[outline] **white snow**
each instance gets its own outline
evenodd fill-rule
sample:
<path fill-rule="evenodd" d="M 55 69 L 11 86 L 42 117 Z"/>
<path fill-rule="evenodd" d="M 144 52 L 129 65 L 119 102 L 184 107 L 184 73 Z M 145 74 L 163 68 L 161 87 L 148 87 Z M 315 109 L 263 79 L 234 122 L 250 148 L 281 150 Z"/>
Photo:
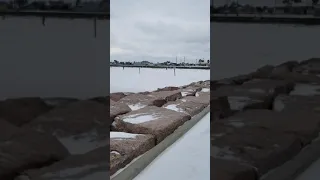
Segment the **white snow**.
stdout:
<path fill-rule="evenodd" d="M 296 84 L 295 88 L 294 89 L 290 94 L 291 95 L 300 95 L 307 96 L 320 95 L 320 85 L 304 84 Z"/>
<path fill-rule="evenodd" d="M 228 125 L 238 128 L 241 128 L 245 126 L 245 124 L 240 120 L 229 120 Z"/>
<path fill-rule="evenodd" d="M 208 88 L 204 88 L 200 91 L 203 92 L 210 92 L 210 89 Z"/>
<path fill-rule="evenodd" d="M 120 153 L 116 151 L 112 151 L 109 153 L 113 154 L 120 155 Z"/>
<path fill-rule="evenodd" d="M 156 114 L 133 114 L 135 115 L 131 115 L 124 118 L 122 120 L 125 122 L 133 124 L 138 124 L 150 121 L 156 120 L 160 117 Z"/>
<path fill-rule="evenodd" d="M 173 69 L 163 69 L 141 68 L 139 73 L 139 68 L 124 68 L 124 69 L 117 67 L 110 67 L 110 93 L 117 92 L 139 92 L 150 91 L 154 90 L 168 86 L 181 86 L 189 84 L 193 82 L 201 81 L 210 79 L 210 70 L 186 69 L 176 69 L 176 76 L 174 76 Z"/>
<path fill-rule="evenodd" d="M 164 108 L 178 112 L 186 113 L 182 108 L 178 108 L 177 105 L 179 104 L 171 104 L 164 107 Z"/>
<path fill-rule="evenodd" d="M 132 111 L 134 111 L 145 107 L 147 106 L 140 103 L 136 103 L 138 104 L 132 104 L 128 105 Z"/>
<path fill-rule="evenodd" d="M 210 179 L 210 113 L 209 113 L 201 120 L 188 132 L 176 142 L 168 148 L 161 154 L 145 169 L 133 180 L 161 180 L 165 179 L 172 180 L 206 180 Z"/>
<path fill-rule="evenodd" d="M 183 97 L 184 97 L 190 94 L 190 92 L 186 92 L 188 91 L 184 92 L 181 92 L 182 96 Z"/>
<path fill-rule="evenodd" d="M 98 135 L 96 131 L 93 131 L 89 133 L 85 133 L 74 136 L 64 137 L 57 137 L 60 142 L 67 148 L 71 155 L 72 154 L 83 154 L 95 149 L 99 147 L 105 146 L 108 144 L 107 140 L 98 140 Z"/>
<path fill-rule="evenodd" d="M 135 134 L 123 132 L 115 132 L 111 131 L 110 134 L 110 139 L 132 139 L 136 138 L 137 135 L 139 135 L 139 134 Z"/>

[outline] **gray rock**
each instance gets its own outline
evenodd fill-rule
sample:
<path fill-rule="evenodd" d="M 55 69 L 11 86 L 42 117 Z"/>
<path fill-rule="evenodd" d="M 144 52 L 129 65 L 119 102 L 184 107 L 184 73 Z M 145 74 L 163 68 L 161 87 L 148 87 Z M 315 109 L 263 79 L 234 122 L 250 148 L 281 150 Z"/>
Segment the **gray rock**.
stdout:
<path fill-rule="evenodd" d="M 158 144 L 160 142 L 172 133 L 180 126 L 190 119 L 191 119 L 190 115 L 189 115 L 164 108 L 161 108 L 153 106 L 149 106 L 135 111 L 132 111 L 124 115 L 121 115 L 116 117 L 113 125 L 117 131 L 141 134 L 151 134 L 155 136 Z"/>

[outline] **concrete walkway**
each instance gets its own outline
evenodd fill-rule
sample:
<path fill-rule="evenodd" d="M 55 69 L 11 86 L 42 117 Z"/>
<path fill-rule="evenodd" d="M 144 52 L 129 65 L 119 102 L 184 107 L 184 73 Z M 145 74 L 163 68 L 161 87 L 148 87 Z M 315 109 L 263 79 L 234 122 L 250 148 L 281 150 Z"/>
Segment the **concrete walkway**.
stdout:
<path fill-rule="evenodd" d="M 307 169 L 299 176 L 298 177 L 296 180 L 319 180 L 320 178 L 320 159 L 319 159 L 316 161 Z"/>
<path fill-rule="evenodd" d="M 133 180 L 155 180 L 172 179 L 195 180 L 204 179 L 202 180 L 210 179 L 210 113 L 208 113 L 203 119 L 198 122 L 195 126 L 180 139 L 161 154 L 146 168 Z"/>

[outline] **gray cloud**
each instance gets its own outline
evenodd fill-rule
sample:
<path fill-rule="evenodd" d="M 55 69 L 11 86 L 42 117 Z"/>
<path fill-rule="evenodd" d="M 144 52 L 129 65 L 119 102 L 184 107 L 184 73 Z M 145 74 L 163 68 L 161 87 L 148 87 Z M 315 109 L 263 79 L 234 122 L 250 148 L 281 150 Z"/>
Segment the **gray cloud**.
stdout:
<path fill-rule="evenodd" d="M 111 0 L 110 5 L 111 12 L 110 27 L 111 32 L 110 35 L 111 38 L 110 43 L 111 47 L 110 51 L 112 60 L 116 59 L 122 61 L 137 61 L 146 60 L 155 62 L 174 61 L 177 55 L 181 58 L 186 57 L 186 61 L 192 62 L 196 59 L 202 58 L 209 59 L 210 55 L 209 51 L 210 47 L 210 0 L 161 0 Z"/>

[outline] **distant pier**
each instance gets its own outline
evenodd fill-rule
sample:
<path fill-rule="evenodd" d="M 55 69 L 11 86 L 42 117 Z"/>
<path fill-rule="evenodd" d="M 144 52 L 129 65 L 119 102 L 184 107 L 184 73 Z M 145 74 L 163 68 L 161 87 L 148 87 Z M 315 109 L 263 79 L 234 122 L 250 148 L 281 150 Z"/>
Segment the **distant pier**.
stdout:
<path fill-rule="evenodd" d="M 163 65 L 159 66 L 158 64 L 158 66 L 142 65 L 111 65 L 110 63 L 110 67 L 114 67 L 131 68 L 154 68 L 171 69 L 175 69 L 173 68 L 180 69 L 202 69 L 206 70 L 211 68 L 208 66 L 167 66 Z"/>
<path fill-rule="evenodd" d="M 226 23 L 251 23 L 272 24 L 293 24 L 314 25 L 320 25 L 320 17 L 318 17 L 311 15 L 288 15 L 282 14 L 277 15 L 263 14 L 260 15 L 258 14 L 211 14 L 210 20 L 211 22 Z"/>
<path fill-rule="evenodd" d="M 40 10 L 8 10 L 4 11 L 0 11 L 0 16 L 6 17 L 7 16 L 29 16 L 47 18 L 51 17 L 58 18 L 62 18 L 81 19 L 110 19 L 110 13 L 108 12 L 84 12 L 64 11 L 54 11 L 46 10 L 48 11 Z"/>

